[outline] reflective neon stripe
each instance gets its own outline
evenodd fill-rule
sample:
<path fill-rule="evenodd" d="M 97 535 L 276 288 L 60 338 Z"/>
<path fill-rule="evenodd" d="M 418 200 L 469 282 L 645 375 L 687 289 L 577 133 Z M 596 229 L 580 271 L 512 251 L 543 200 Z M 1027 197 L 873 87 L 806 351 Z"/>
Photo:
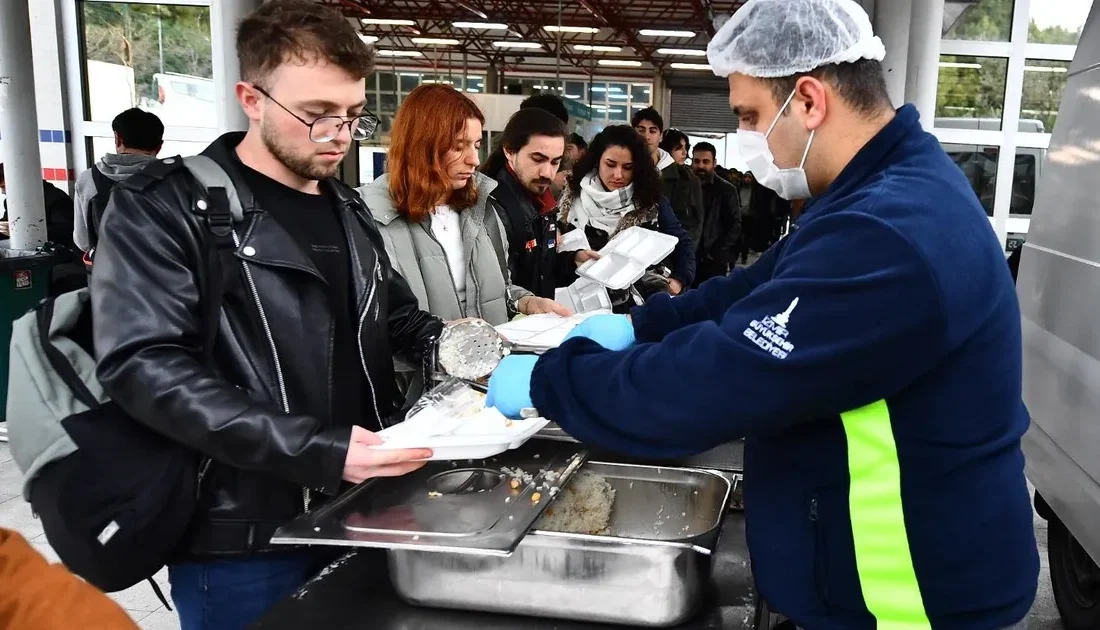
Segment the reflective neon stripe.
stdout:
<path fill-rule="evenodd" d="M 841 415 L 847 441 L 850 482 L 850 514 L 857 568 L 862 592 L 867 608 L 876 617 L 878 630 L 917 630 L 931 627 L 925 611 L 910 552 L 903 514 L 900 479 L 900 467 L 887 402 L 880 401 Z"/>

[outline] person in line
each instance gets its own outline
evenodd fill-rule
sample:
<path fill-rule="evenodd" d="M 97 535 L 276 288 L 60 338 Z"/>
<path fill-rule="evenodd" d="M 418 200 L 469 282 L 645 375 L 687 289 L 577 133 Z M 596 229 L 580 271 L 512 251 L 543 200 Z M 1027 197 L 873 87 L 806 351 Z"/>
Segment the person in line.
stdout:
<path fill-rule="evenodd" d="M 588 143 L 576 132 L 569 134 L 566 141 L 565 156 L 563 163 L 563 168 L 569 167 L 569 169 L 583 158 L 588 148 Z"/>
<path fill-rule="evenodd" d="M 614 236 L 631 227 L 638 226 L 675 236 L 679 242 L 669 258 L 671 268 L 668 274 L 650 269 L 633 287 L 644 300 L 658 293 L 678 295 L 693 283 L 696 270 L 695 254 L 690 240 L 661 191 L 660 176 L 654 166 L 646 146 L 634 129 L 622 124 L 606 128 L 593 139 L 588 152 L 575 169 L 560 203 L 560 220 L 564 232 L 583 230 L 593 250 L 602 249 Z M 610 291 L 616 312 L 628 310 L 632 304 L 628 291 Z"/>
<path fill-rule="evenodd" d="M 702 236 L 697 254 L 697 268 L 694 286 L 697 287 L 708 279 L 727 275 L 736 258 L 741 235 L 741 211 L 738 189 L 717 174 L 716 149 L 712 143 L 702 142 L 695 146 L 692 161 L 693 170 L 703 184 L 704 208 Z"/>
<path fill-rule="evenodd" d="M 138 626 L 121 607 L 107 596 L 69 571 L 64 565 L 48 562 L 17 532 L 0 527 L 0 629 L 30 629 L 81 628 L 89 630 L 137 630 Z"/>
<path fill-rule="evenodd" d="M 73 241 L 73 200 L 69 195 L 48 181 L 42 180 L 47 231 L 46 240 L 59 246 L 61 251 L 65 256 L 59 262 L 78 261 L 79 257 Z M 5 198 L 0 218 L 0 240 L 8 240 L 10 236 L 10 224 L 8 214 L 8 204 Z M 7 195 L 7 187 L 4 171 L 4 164 L 0 162 L 0 193 Z"/>
<path fill-rule="evenodd" d="M 380 225 L 385 247 L 397 271 L 407 280 L 421 308 L 448 322 L 474 316 L 494 325 L 505 323 L 518 314 L 530 315 L 544 313 L 572 314 L 552 300 L 538 296 L 512 282 L 507 263 L 508 239 L 491 196 L 498 182 L 478 171 L 484 116 L 471 99 L 447 85 L 431 84 L 418 87 L 404 100 L 393 122 L 386 174 L 359 189 L 376 222 Z"/>
<path fill-rule="evenodd" d="M 554 196 L 556 200 L 560 198 L 562 192 L 567 185 L 568 178 L 572 173 L 574 167 L 584 155 L 587 150 L 588 145 L 584 138 L 577 133 L 570 133 L 566 140 L 565 154 L 559 169 L 553 180 L 551 187 L 551 192 Z"/>
<path fill-rule="evenodd" d="M 520 110 L 533 109 L 539 109 L 550 113 L 560 120 L 563 125 L 567 127 L 570 121 L 570 117 L 563 100 L 558 96 L 551 94 L 535 94 L 523 100 L 520 105 Z"/>
<path fill-rule="evenodd" d="M 246 218 L 231 228 L 236 254 L 223 264 L 225 292 L 219 321 L 204 321 L 200 287 L 205 278 L 208 229 L 197 209 L 214 201 L 178 158 L 156 161 L 115 186 L 104 220 L 90 287 L 99 378 L 105 391 L 128 415 L 205 457 L 198 506 L 178 561 L 169 565 L 169 581 L 183 630 L 239 630 L 251 624 L 282 598 L 294 592 L 328 560 L 327 553 L 313 548 L 287 549 L 268 543 L 276 528 L 324 503 L 348 482 L 405 474 L 422 466 L 429 449 L 372 450 L 381 440 L 375 433 L 403 402 L 394 385 L 393 354 L 417 361 L 443 330 L 442 321 L 418 309 L 415 296 L 390 262 L 376 226 L 358 195 L 335 178 L 341 161 L 356 141 L 370 137 L 379 121 L 365 109 L 365 80 L 373 71 L 373 54 L 339 12 L 306 0 L 274 0 L 264 3 L 238 25 L 236 45 L 242 79 L 234 88 L 249 123 L 247 132 L 223 134 L 203 152 L 231 176 Z M 212 366 L 202 360 L 203 338 L 216 326 Z"/>
<path fill-rule="evenodd" d="M 481 168 L 482 173 L 494 179 L 498 185 L 491 195 L 498 205 L 509 245 L 510 273 L 515 283 L 538 296 L 553 299 L 556 288 L 570 286 L 577 278 L 576 267 L 599 256 L 591 250 L 562 252 L 558 251 L 558 203 L 549 188 L 563 158 L 566 129 L 556 117 L 541 109 L 522 109 L 512 116 L 502 133 L 500 142 Z"/>
<path fill-rule="evenodd" d="M 659 145 L 660 149 L 668 153 L 676 164 L 681 165 L 689 165 L 689 158 L 691 150 L 691 145 L 688 136 L 682 132 L 676 129 L 670 129 L 664 132 L 663 137 Z"/>
<path fill-rule="evenodd" d="M 749 200 L 746 210 L 743 214 L 742 239 L 739 253 L 742 265 L 748 263 L 750 258 L 765 252 L 780 238 L 784 225 L 791 214 L 792 202 L 783 198 L 773 190 L 761 184 L 750 171 L 745 177 Z"/>
<path fill-rule="evenodd" d="M 115 152 L 104 155 L 99 162 L 80 174 L 75 182 L 74 197 L 74 220 L 73 241 L 80 250 L 86 252 L 93 246 L 89 236 L 89 225 L 93 218 L 90 214 L 92 200 L 102 193 L 109 191 L 111 186 L 143 168 L 150 162 L 155 160 L 163 145 L 164 125 L 157 115 L 136 108 L 131 108 L 117 115 L 112 122 L 115 144 Z"/>
<path fill-rule="evenodd" d="M 1022 317 L 1002 248 L 973 189 L 933 135 L 923 130 L 915 106 L 892 107 L 881 69 L 885 50 L 864 10 L 853 0 L 749 0 L 718 32 L 707 47 L 710 66 L 729 83 L 730 103 L 739 120 L 739 150 L 759 181 L 788 199 L 810 199 L 795 229 L 754 264 L 676 298 L 658 295 L 628 316 L 599 314 L 577 327 L 572 338 L 540 358 L 510 355 L 494 370 L 488 401 L 510 417 L 531 406 L 582 442 L 634 456 L 664 458 L 700 452 L 745 436 L 747 532 L 755 584 L 768 606 L 804 628 L 964 628 L 971 630 L 1023 629 L 1038 586 L 1039 562 L 1020 440 L 1031 422 L 1022 398 Z"/>
<path fill-rule="evenodd" d="M 660 172 L 664 195 L 668 200 L 677 218 L 690 237 L 693 247 L 697 248 L 701 237 L 703 204 L 701 183 L 688 166 L 676 162 L 673 156 L 659 146 L 663 138 L 664 124 L 663 117 L 652 107 L 640 110 L 633 116 L 631 125 L 643 139 L 652 161 Z"/>

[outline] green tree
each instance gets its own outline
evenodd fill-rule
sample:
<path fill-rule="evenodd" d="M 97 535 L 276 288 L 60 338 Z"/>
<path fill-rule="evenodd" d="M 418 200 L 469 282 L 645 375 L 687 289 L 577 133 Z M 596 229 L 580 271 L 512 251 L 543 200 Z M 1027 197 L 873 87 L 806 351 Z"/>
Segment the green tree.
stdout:
<path fill-rule="evenodd" d="M 88 60 L 124 65 L 134 69 L 136 97 L 157 97 L 152 76 L 159 72 L 171 72 L 207 78 L 213 78 L 209 8 L 174 5 L 147 5 L 143 4 L 82 2 L 83 12 L 86 56 Z"/>

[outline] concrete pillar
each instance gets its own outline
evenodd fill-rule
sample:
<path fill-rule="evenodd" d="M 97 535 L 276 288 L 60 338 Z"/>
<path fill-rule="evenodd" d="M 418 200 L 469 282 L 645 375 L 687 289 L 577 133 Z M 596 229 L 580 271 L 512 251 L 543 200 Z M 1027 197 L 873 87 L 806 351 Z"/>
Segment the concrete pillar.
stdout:
<path fill-rule="evenodd" d="M 888 93 L 895 107 L 899 107 L 906 102 L 906 82 L 910 43 L 910 26 L 914 0 L 877 0 L 873 15 L 874 32 L 883 40 L 886 50 L 886 56 L 882 64 Z"/>
<path fill-rule="evenodd" d="M 927 130 L 931 130 L 934 125 L 936 98 L 938 86 L 938 73 L 944 9 L 944 0 L 914 0 L 912 4 L 909 47 L 907 65 L 905 100 L 916 105 L 921 117 L 922 126 Z"/>
<path fill-rule="evenodd" d="M 10 246 L 14 249 L 34 249 L 43 244 L 47 237 L 45 216 L 43 182 L 38 129 L 28 1 L 0 2 L 0 128 L 4 136 L 4 154 L 0 158 L 4 165 L 8 216 L 11 238 Z"/>
<path fill-rule="evenodd" d="M 235 86 L 240 79 L 240 70 L 235 46 L 237 26 L 242 19 L 261 4 L 263 0 L 220 0 L 211 3 L 211 26 L 212 36 L 213 70 L 215 89 L 215 101 L 218 118 L 218 127 L 220 132 L 247 130 L 249 121 L 241 109 L 236 97 Z"/>

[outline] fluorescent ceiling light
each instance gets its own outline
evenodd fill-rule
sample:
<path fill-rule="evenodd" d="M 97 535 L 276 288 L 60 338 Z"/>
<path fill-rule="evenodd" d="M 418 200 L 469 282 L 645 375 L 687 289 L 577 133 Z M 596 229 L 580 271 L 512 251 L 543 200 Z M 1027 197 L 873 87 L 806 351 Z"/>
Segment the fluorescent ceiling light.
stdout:
<path fill-rule="evenodd" d="M 360 20 L 362 24 L 377 25 L 406 26 L 416 26 L 416 21 L 405 19 L 391 19 L 369 18 L 364 18 Z"/>
<path fill-rule="evenodd" d="M 573 46 L 574 50 L 581 51 L 606 52 L 620 52 L 622 49 L 618 46 L 595 45 L 577 44 Z"/>
<path fill-rule="evenodd" d="M 566 98 L 575 99 L 580 99 L 582 95 L 574 94 L 565 94 Z"/>
<path fill-rule="evenodd" d="M 706 50 L 671 48 L 661 48 L 656 50 L 657 54 L 668 55 L 697 56 L 706 56 Z"/>
<path fill-rule="evenodd" d="M 398 75 L 401 76 L 410 77 L 414 77 L 418 78 L 422 76 L 420 73 L 408 72 L 399 72 Z"/>
<path fill-rule="evenodd" d="M 1058 73 L 1065 73 L 1069 70 L 1064 67 L 1036 66 L 1025 66 L 1023 70 L 1033 72 Z"/>
<path fill-rule="evenodd" d="M 599 32 L 599 28 L 574 26 L 563 26 L 549 25 L 542 28 L 549 32 L 565 32 L 574 33 L 595 34 Z"/>
<path fill-rule="evenodd" d="M 643 62 L 631 60 L 622 60 L 602 59 L 598 61 L 598 65 L 620 67 L 641 67 Z"/>
<path fill-rule="evenodd" d="M 416 37 L 411 39 L 412 42 L 416 44 L 433 45 L 440 45 L 451 46 L 460 44 L 460 41 L 456 39 L 446 38 Z"/>
<path fill-rule="evenodd" d="M 535 42 L 513 41 L 493 41 L 492 46 L 500 48 L 510 48 L 533 49 L 543 48 L 541 44 Z"/>
<path fill-rule="evenodd" d="M 480 90 L 476 88 L 468 88 L 467 87 L 466 92 L 471 93 L 480 93 Z"/>
<path fill-rule="evenodd" d="M 472 22 L 461 22 L 453 22 L 452 26 L 456 28 L 473 29 L 500 30 L 507 30 L 509 25 L 502 23 Z"/>
<path fill-rule="evenodd" d="M 651 29 L 643 29 L 638 32 L 641 36 L 661 37 L 694 37 L 695 33 L 692 31 L 672 30 Z"/>
<path fill-rule="evenodd" d="M 379 56 L 388 57 L 421 57 L 422 53 L 418 51 L 400 50 L 377 50 L 376 52 Z"/>
<path fill-rule="evenodd" d="M 975 63 L 944 62 L 939 62 L 939 67 L 944 68 L 971 69 L 981 69 L 983 65 Z"/>
<path fill-rule="evenodd" d="M 674 69 L 693 70 L 711 70 L 712 68 L 709 64 L 689 63 L 673 63 L 669 66 Z"/>
<path fill-rule="evenodd" d="M 371 44 L 376 43 L 379 39 L 377 36 L 360 34 L 359 37 L 363 42 L 367 44 Z"/>
<path fill-rule="evenodd" d="M 621 93 L 611 93 L 607 95 L 609 99 L 628 99 L 629 95 Z"/>

